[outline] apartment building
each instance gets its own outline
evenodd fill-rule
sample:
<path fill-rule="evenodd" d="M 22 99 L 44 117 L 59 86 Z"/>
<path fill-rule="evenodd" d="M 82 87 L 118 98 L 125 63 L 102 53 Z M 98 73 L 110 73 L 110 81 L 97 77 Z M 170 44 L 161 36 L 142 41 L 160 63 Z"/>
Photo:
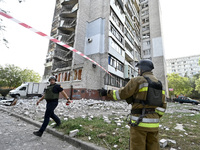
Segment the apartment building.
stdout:
<path fill-rule="evenodd" d="M 141 12 L 140 14 L 141 18 L 141 36 L 142 48 L 141 46 L 142 52 L 141 51 L 142 58 L 149 59 L 153 61 L 155 67 L 154 71 L 154 75 L 160 80 L 161 80 L 163 84 L 165 89 L 168 89 L 168 86 L 166 78 L 167 73 L 166 66 L 165 55 L 163 46 L 161 22 L 161 13 L 160 4 L 159 0 L 140 0 Z M 168 90 L 166 90 L 166 95 L 168 95 Z"/>
<path fill-rule="evenodd" d="M 133 77 L 137 77 L 137 69 L 135 65 L 142 57 L 152 59 L 155 63 L 165 57 L 158 55 L 144 55 L 144 51 L 149 47 L 144 47 L 144 43 L 149 40 L 151 49 L 150 48 L 151 53 L 155 49 L 151 43 L 153 41 L 155 44 L 157 49 L 154 51 L 163 51 L 161 42 L 159 46 L 161 34 L 153 33 L 158 31 L 147 32 L 142 28 L 148 24 L 142 22 L 141 11 L 151 8 L 142 8 L 145 1 L 140 2 L 139 0 L 85 0 L 57 0 L 55 10 L 52 26 L 51 36 L 56 38 L 80 51 L 98 63 L 106 69 L 112 74 L 112 78 L 103 70 L 82 57 L 52 42 L 49 43 L 49 47 L 46 59 L 44 75 L 42 80 L 47 80 L 50 75 L 55 75 L 60 83 L 66 91 L 71 95 L 73 99 L 88 98 L 92 98 L 99 99 L 98 92 L 97 90 L 101 88 L 112 89 L 117 89 L 123 86 Z M 165 78 L 163 81 L 164 72 L 159 72 L 160 79 L 165 85 Z M 150 31 L 157 27 L 151 28 L 151 20 L 148 27 Z M 156 12 L 152 12 L 154 16 L 159 14 L 159 10 Z M 164 59 L 162 64 L 158 64 L 159 68 L 163 67 Z M 150 36 L 144 39 L 141 35 Z M 154 23 L 152 26 L 159 25 Z M 157 17 L 156 21 L 161 18 Z M 159 54 L 163 54 L 163 52 L 159 52 Z M 160 38 L 157 40 L 154 38 Z"/>
<path fill-rule="evenodd" d="M 167 72 L 168 74 L 175 73 L 176 73 L 183 77 L 186 76 L 191 77 L 196 74 L 200 73 L 200 64 L 199 66 L 200 55 L 195 55 L 193 56 L 183 57 L 171 59 L 167 59 L 166 61 L 167 65 Z"/>

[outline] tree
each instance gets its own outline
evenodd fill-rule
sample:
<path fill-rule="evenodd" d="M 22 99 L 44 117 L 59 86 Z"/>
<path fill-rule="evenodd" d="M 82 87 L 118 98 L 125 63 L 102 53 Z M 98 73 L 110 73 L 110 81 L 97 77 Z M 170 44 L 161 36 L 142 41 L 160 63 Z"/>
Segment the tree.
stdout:
<path fill-rule="evenodd" d="M 191 94 L 191 93 L 193 89 L 191 86 L 190 81 L 188 77 L 182 77 L 178 74 L 173 73 L 173 74 L 168 75 L 168 77 L 169 85 L 168 83 L 169 88 L 173 88 L 173 91 L 168 92 L 170 93 L 170 97 L 172 95 L 181 95 L 179 94 L 187 95 Z"/>
<path fill-rule="evenodd" d="M 3 23 L 3 19 L 0 18 L 0 43 L 3 43 L 8 49 L 9 47 L 8 46 L 8 42 L 6 38 L 4 36 L 4 32 L 6 31 L 6 27 Z M 0 7 L 0 10 L 4 12 L 4 13 L 8 13 L 8 11 L 2 10 Z M 18 0 L 20 4 L 22 1 L 25 1 L 23 0 Z M 4 0 L 0 0 L 0 3 L 4 2 Z"/>
<path fill-rule="evenodd" d="M 196 89 L 196 83 L 195 82 L 200 78 L 200 74 L 195 74 L 191 79 L 190 77 L 190 82 L 191 86 L 193 89 L 190 95 L 189 96 L 189 97 L 197 99 L 200 99 L 200 95 L 198 91 Z"/>
<path fill-rule="evenodd" d="M 200 78 L 198 78 L 195 82 L 196 87 L 195 88 L 195 92 L 196 90 L 199 94 L 200 92 Z"/>
<path fill-rule="evenodd" d="M 12 65 L 5 65 L 5 67 L 0 66 L 0 86 L 3 87 L 11 88 L 15 88 L 22 84 L 24 82 L 39 82 L 41 78 L 39 74 L 33 71 L 34 70 L 24 69 L 24 70 L 16 66 Z"/>

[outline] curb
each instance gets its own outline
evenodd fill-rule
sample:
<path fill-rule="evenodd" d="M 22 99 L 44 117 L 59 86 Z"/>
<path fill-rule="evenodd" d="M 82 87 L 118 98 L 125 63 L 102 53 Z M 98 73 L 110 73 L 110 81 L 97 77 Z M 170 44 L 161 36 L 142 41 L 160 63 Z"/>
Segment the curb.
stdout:
<path fill-rule="evenodd" d="M 46 127 L 46 132 L 47 132 L 61 139 L 78 148 L 80 148 L 84 150 L 106 150 L 106 149 L 95 145 L 95 144 L 82 141 L 75 138 L 72 138 L 66 135 L 61 132 L 59 132 L 54 129 L 48 127 L 47 129 Z M 0 111 L 3 111 L 8 113 L 8 114 L 17 118 L 19 118 L 24 121 L 29 123 L 37 127 L 40 127 L 41 125 L 41 123 L 37 121 L 34 121 L 28 118 L 21 115 L 15 114 L 11 112 L 8 111 L 8 110 L 1 108 L 0 107 Z"/>

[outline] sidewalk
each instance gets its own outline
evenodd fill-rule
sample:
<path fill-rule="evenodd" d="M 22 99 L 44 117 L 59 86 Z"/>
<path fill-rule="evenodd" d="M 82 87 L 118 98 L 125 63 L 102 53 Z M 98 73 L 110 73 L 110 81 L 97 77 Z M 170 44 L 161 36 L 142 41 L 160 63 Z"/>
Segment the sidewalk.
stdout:
<path fill-rule="evenodd" d="M 56 137 L 48 133 L 45 133 L 42 138 L 34 136 L 32 133 L 33 131 L 38 129 L 38 128 L 18 118 L 11 116 L 7 113 L 2 111 L 0 111 L 0 137 L 0 150 L 14 150 L 12 149 L 19 150 L 57 150 L 82 150 L 79 148 L 77 148 L 73 146 L 65 141 L 63 141 Z"/>
<path fill-rule="evenodd" d="M 4 108 L 0 107 L 0 136 L 5 138 L 0 139 L 0 150 L 16 149 L 17 150 L 28 150 L 32 149 L 43 150 L 56 150 L 54 149 L 60 150 L 64 149 L 71 150 L 106 150 L 91 143 L 88 143 L 74 138 L 70 138 L 70 137 L 51 128 L 47 128 L 45 133 L 43 134 L 42 138 L 34 136 L 32 132 L 38 129 L 41 125 L 41 123 L 17 114 L 15 113 L 11 113 L 7 110 Z M 45 139 L 49 139 L 46 142 Z M 65 143 L 63 146 L 62 142 Z M 59 147 L 54 147 L 56 146 L 61 146 Z M 51 137 L 50 139 L 48 138 Z M 11 143 L 14 142 L 13 144 Z"/>

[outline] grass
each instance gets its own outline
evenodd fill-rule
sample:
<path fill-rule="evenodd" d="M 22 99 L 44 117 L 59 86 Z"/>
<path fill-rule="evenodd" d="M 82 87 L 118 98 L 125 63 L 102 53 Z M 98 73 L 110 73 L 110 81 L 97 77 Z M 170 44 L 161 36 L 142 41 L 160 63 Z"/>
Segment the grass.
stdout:
<path fill-rule="evenodd" d="M 76 137 L 82 140 L 91 142 L 96 144 L 97 145 L 104 147 L 108 149 L 117 149 L 112 146 L 117 145 L 118 145 L 118 148 L 116 148 L 120 150 L 124 150 L 128 149 L 129 137 L 129 129 L 125 128 L 126 122 L 122 123 L 122 127 L 117 127 L 116 122 L 115 124 L 113 120 L 111 124 L 109 124 L 105 123 L 103 119 L 95 117 L 91 120 L 81 118 L 71 119 L 67 120 L 69 121 L 65 121 L 63 120 L 61 125 L 58 129 L 58 130 L 63 132 L 68 135 L 71 130 L 79 129 L 79 132 Z M 107 135 L 104 138 L 98 136 L 101 134 Z M 91 140 L 88 139 L 88 137 L 91 137 Z M 115 129 L 118 128 L 117 130 Z"/>
<path fill-rule="evenodd" d="M 161 120 L 161 124 L 166 127 L 169 128 L 169 131 L 166 130 L 162 128 L 160 130 L 160 138 L 175 140 L 177 144 L 173 144 L 169 143 L 168 147 L 164 149 L 169 149 L 169 147 L 177 148 L 177 150 L 179 146 L 181 149 L 182 150 L 199 150 L 200 148 L 200 127 L 199 129 L 200 120 L 199 122 L 200 114 L 197 114 L 193 116 L 187 116 L 191 114 L 188 113 L 175 113 L 171 114 L 165 114 Z M 185 131 L 182 131 L 174 129 L 175 128 L 177 123 L 179 124 L 183 124 L 183 127 Z"/>
<path fill-rule="evenodd" d="M 70 119 L 67 121 L 62 120 L 62 123 L 58 130 L 67 134 L 72 130 L 79 129 L 80 132 L 77 134 L 76 138 L 86 141 L 88 141 L 105 148 L 115 150 L 113 149 L 124 150 L 128 150 L 129 146 L 129 129 L 125 128 L 125 125 L 127 125 L 127 121 L 122 119 L 123 120 L 122 127 L 118 127 L 114 121 L 115 116 L 110 116 L 109 119 L 112 120 L 111 124 L 105 123 L 102 117 L 98 117 L 91 119 L 93 120 L 88 120 L 88 118 L 83 119 L 83 118 Z M 185 113 L 175 112 L 171 114 L 167 112 L 161 119 L 160 123 L 162 126 L 160 129 L 160 138 L 175 140 L 177 144 L 168 143 L 168 146 L 165 148 L 160 149 L 162 150 L 168 150 L 172 147 L 177 149 L 186 150 L 200 150 L 200 130 L 199 126 L 200 122 L 200 114 L 196 114 L 193 116 L 188 116 L 192 113 Z M 186 109 L 183 105 L 173 103 L 174 107 L 173 109 L 175 110 Z M 182 131 L 174 129 L 178 123 L 183 125 L 185 131 Z M 99 137 L 100 134 L 107 134 L 103 139 Z M 169 130 L 165 130 L 164 126 L 170 129 Z M 119 146 L 116 148 L 112 147 L 115 145 Z M 91 136 L 91 140 L 87 139 Z"/>

